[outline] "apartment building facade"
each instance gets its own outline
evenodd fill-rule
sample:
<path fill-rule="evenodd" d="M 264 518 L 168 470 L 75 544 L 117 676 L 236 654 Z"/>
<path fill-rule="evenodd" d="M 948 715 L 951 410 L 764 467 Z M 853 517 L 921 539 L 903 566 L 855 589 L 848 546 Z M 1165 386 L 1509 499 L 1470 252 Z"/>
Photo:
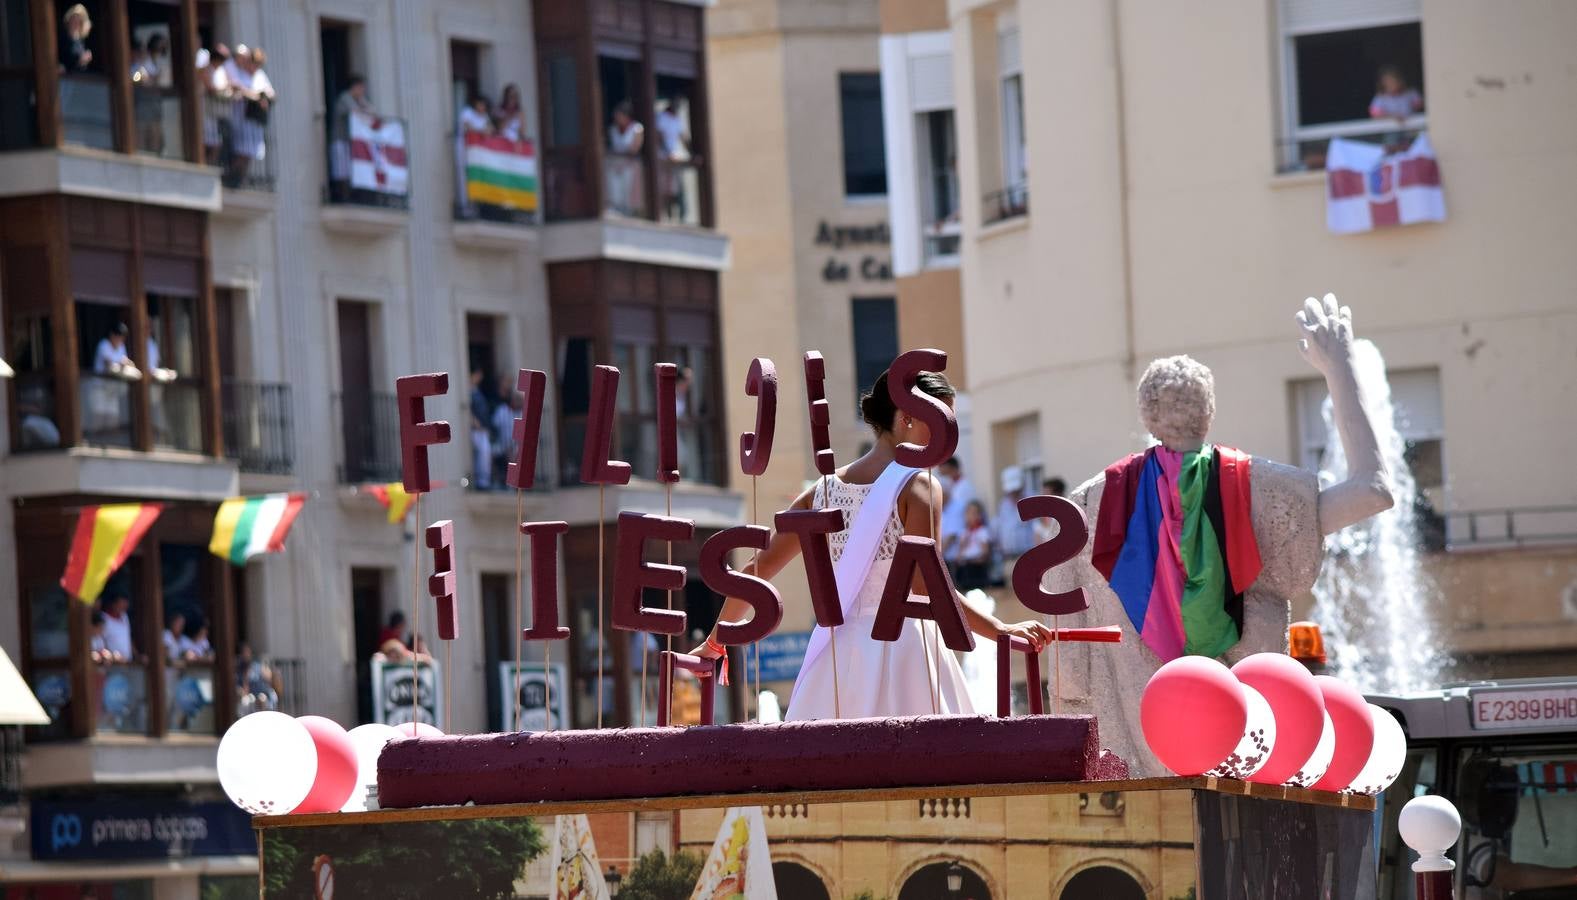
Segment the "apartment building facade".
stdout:
<path fill-rule="evenodd" d="M 561 620 L 575 629 L 574 641 L 524 648 L 530 666 L 555 666 L 554 712 L 559 725 L 628 724 L 655 716 L 655 667 L 643 700 L 641 645 L 614 631 L 598 642 L 598 550 L 619 510 L 668 511 L 697 521 L 697 541 L 675 547 L 674 563 L 693 567 L 701 539 L 742 516 L 743 504 L 726 480 L 719 272 L 728 264 L 729 242 L 714 225 L 704 6 L 643 0 L 566 4 L 407 0 L 92 2 L 25 1 L 0 5 L 0 146 L 0 293 L 9 381 L 0 550 L 0 639 L 53 719 L 27 733 L 13 817 L 27 828 L 0 861 L 5 896 L 193 897 L 256 877 L 253 845 L 170 846 L 111 851 L 69 841 L 100 806 L 126 800 L 150 815 L 204 820 L 216 835 L 228 827 L 213 765 L 218 734 L 253 705 L 232 688 L 258 659 L 279 675 L 277 707 L 353 725 L 376 718 L 370 662 L 389 614 L 420 604 L 421 630 L 442 672 L 443 727 L 464 732 L 504 728 L 514 703 L 500 669 L 515 659 L 517 586 L 531 571 L 517 556 L 517 520 L 564 519 Z M 135 654 L 108 666 L 90 656 L 95 611 L 58 587 L 77 512 L 97 502 L 159 502 L 164 511 L 102 595 L 127 597 Z M 428 400 L 429 416 L 454 423 L 454 442 L 432 452 L 436 488 L 404 522 L 390 524 L 371 487 L 400 479 L 394 378 L 430 370 L 450 373 L 449 393 Z M 518 367 L 550 374 L 534 488 L 522 494 L 492 489 L 494 461 L 474 462 L 473 412 L 489 417 Z M 283 551 L 237 568 L 207 552 L 216 508 L 226 497 L 298 490 L 309 496 Z M 592 365 L 623 368 L 613 452 L 635 466 L 631 484 L 602 490 L 579 482 Z M 454 520 L 461 572 L 459 637 L 446 654 L 435 639 L 417 528 L 440 518 Z M 669 495 L 656 480 L 651 365 L 664 360 L 685 369 L 680 482 Z M 501 194 L 484 189 L 462 113 L 477 96 L 488 98 L 506 169 L 536 173 Z M 205 72 L 169 60 L 217 63 L 220 45 L 265 71 L 276 95 L 265 113 L 215 91 Z M 211 658 L 173 661 L 160 649 L 173 614 L 207 626 Z M 104 373 L 95 354 L 123 325 L 134 378 Z M 632 822 L 628 844 L 666 848 L 669 824 Z M 709 623 L 718 598 L 694 589 L 671 600 Z"/>
<path fill-rule="evenodd" d="M 1454 660 L 1440 678 L 1547 674 L 1568 671 L 1577 636 L 1577 492 L 1559 468 L 1577 429 L 1565 398 L 1577 376 L 1569 345 L 1577 317 L 1572 291 L 1573 187 L 1574 88 L 1560 37 L 1577 28 L 1572 9 L 1556 4 L 1518 6 L 1402 0 L 1360 5 L 1286 0 L 1169 10 L 1138 3 L 1048 4 L 952 0 L 947 7 L 962 198 L 961 278 L 975 455 L 993 467 L 1033 466 L 1077 484 L 1146 442 L 1132 395 L 1138 375 L 1152 358 L 1187 351 L 1213 368 L 1218 400 L 1212 439 L 1314 469 L 1329 442 L 1320 413 L 1324 385 L 1298 354 L 1291 316 L 1307 296 L 1334 292 L 1355 311 L 1356 331 L 1381 349 L 1419 497 L 1424 574 L 1435 583 L 1426 612 L 1442 650 Z M 1341 236 L 1326 231 L 1325 149 L 1333 136 L 1373 142 L 1408 141 L 1427 132 L 1439 162 L 1448 217 L 1443 221 Z M 1422 107 L 1401 122 L 1368 117 L 1379 69 L 1389 66 L 1422 95 Z M 1306 617 L 1313 601 L 1302 598 L 1293 615 Z"/>

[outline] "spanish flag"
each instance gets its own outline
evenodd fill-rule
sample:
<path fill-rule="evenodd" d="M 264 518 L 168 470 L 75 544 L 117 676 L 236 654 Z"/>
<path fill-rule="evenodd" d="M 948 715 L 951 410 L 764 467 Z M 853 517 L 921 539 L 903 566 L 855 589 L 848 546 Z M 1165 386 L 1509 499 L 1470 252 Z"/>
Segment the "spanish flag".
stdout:
<path fill-rule="evenodd" d="M 387 521 L 392 524 L 400 523 L 408 514 L 418 495 L 406 492 L 402 482 L 395 482 L 370 486 L 366 489 L 387 509 Z"/>
<path fill-rule="evenodd" d="M 306 495 L 302 493 L 282 493 L 251 497 L 235 497 L 222 502 L 216 515 L 210 549 L 212 553 L 237 565 L 244 565 L 252 556 L 282 551 L 286 535 L 305 502 Z"/>
<path fill-rule="evenodd" d="M 162 511 L 162 505 L 155 503 L 131 503 L 85 507 L 81 511 L 70 550 L 66 570 L 59 584 L 70 594 L 91 605 L 98 597 L 107 580 L 124 562 Z"/>

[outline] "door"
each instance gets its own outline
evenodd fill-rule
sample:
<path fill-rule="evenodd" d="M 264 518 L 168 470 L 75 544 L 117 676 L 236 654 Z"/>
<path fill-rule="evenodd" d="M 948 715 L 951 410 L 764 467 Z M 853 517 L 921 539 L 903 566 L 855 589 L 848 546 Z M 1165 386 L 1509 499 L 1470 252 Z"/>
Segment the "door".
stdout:
<path fill-rule="evenodd" d="M 378 639 L 384 623 L 382 593 L 383 573 L 380 569 L 352 568 L 351 575 L 357 692 L 358 723 L 373 722 L 370 660 L 378 648 Z"/>
<path fill-rule="evenodd" d="M 369 476 L 370 463 L 377 458 L 372 425 L 373 412 L 369 309 L 366 303 L 342 300 L 337 303 L 341 386 L 341 411 L 344 446 L 343 479 L 348 482 L 360 482 Z"/>

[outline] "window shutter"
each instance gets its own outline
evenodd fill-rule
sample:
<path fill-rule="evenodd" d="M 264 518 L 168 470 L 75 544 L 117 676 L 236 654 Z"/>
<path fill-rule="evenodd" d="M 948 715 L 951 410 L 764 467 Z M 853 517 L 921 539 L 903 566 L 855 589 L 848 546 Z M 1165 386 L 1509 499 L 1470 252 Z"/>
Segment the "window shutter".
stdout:
<path fill-rule="evenodd" d="M 1016 26 L 998 33 L 998 58 L 1000 75 L 1005 78 L 1021 72 L 1020 34 Z"/>
<path fill-rule="evenodd" d="M 927 112 L 953 108 L 954 104 L 950 55 L 944 54 L 915 55 L 909 59 L 909 76 L 911 107 L 913 112 Z"/>
<path fill-rule="evenodd" d="M 1279 0 L 1280 26 L 1283 33 L 1291 34 L 1336 31 L 1388 24 L 1420 18 L 1420 0 Z"/>

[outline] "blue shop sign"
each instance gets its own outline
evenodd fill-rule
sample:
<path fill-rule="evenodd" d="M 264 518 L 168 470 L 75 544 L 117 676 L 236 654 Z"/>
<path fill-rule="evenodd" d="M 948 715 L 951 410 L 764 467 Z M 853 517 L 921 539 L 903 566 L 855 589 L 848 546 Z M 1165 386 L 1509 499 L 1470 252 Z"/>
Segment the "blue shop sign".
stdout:
<path fill-rule="evenodd" d="M 46 861 L 182 858 L 187 856 L 255 855 L 257 847 L 249 816 L 228 802 L 194 802 L 158 796 L 142 798 L 74 800 L 35 799 L 31 802 L 30 823 L 33 860 Z"/>
<path fill-rule="evenodd" d="M 785 633 L 780 632 L 770 635 L 759 643 L 760 655 L 760 678 L 762 682 L 791 682 L 796 679 L 812 632 L 806 631 Z M 754 661 L 752 657 L 751 662 L 753 669 Z"/>

